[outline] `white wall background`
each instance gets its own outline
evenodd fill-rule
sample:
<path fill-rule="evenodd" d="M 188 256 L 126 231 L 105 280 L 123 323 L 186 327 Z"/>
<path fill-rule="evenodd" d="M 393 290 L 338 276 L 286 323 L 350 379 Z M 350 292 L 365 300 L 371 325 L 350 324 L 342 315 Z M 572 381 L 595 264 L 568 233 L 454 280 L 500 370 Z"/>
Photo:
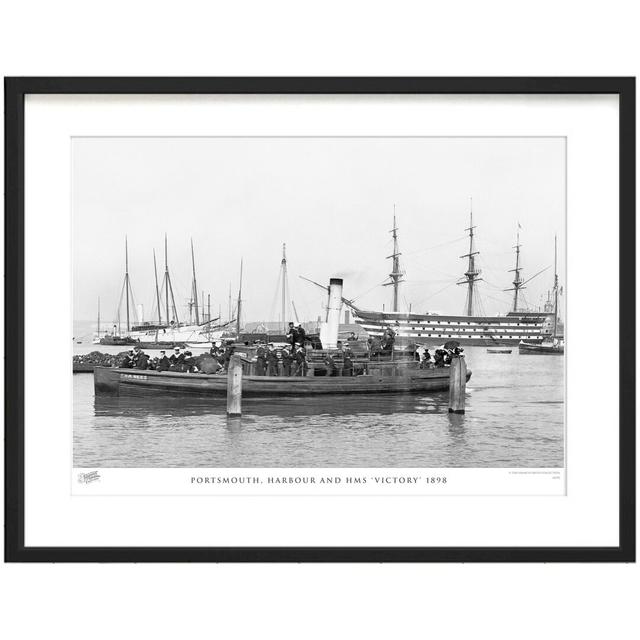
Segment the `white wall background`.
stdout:
<path fill-rule="evenodd" d="M 506 1 L 411 2 L 333 1 L 312 4 L 296 2 L 114 2 L 104 3 L 22 1 L 5 4 L 0 15 L 0 61 L 3 75 L 636 75 L 640 71 L 636 10 L 633 2 L 566 2 L 548 1 L 519 5 Z M 635 566 L 580 565 L 432 566 L 200 566 L 3 565 L 0 569 L 2 623 L 11 638 L 255 638 L 385 637 L 490 638 L 631 637 L 638 626 L 637 604 L 640 593 L 640 570 Z"/>

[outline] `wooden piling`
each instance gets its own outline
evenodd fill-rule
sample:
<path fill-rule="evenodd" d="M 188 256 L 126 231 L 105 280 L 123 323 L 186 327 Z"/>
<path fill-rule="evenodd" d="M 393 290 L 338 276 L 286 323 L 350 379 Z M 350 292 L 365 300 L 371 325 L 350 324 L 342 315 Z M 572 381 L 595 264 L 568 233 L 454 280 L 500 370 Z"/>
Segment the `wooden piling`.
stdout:
<path fill-rule="evenodd" d="M 466 389 L 467 369 L 464 356 L 453 356 L 450 367 L 449 390 L 449 413 L 465 414 L 465 397 Z"/>
<path fill-rule="evenodd" d="M 240 356 L 232 355 L 228 367 L 227 392 L 227 416 L 232 417 L 237 417 L 241 416 L 242 380 L 243 371 L 242 368 L 242 361 Z"/>

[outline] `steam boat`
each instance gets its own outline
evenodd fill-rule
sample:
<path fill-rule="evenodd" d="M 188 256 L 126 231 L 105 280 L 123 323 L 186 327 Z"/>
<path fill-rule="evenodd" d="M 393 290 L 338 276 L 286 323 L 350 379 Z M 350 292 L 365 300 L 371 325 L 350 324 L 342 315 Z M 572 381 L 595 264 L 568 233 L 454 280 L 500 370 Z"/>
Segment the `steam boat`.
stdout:
<path fill-rule="evenodd" d="M 320 326 L 320 338 L 322 349 L 307 349 L 308 370 L 304 376 L 273 376 L 257 375 L 256 346 L 236 344 L 235 354 L 243 358 L 242 396 L 293 396 L 339 394 L 424 393 L 445 391 L 449 389 L 451 371 L 449 366 L 423 368 L 413 354 L 396 354 L 393 349 L 382 357 L 373 358 L 364 345 L 352 362 L 353 366 L 347 370 L 355 375 L 341 375 L 342 367 L 328 369 L 323 356 L 339 357 L 342 352 L 338 347 L 339 322 L 343 303 L 342 293 L 343 279 L 332 278 L 329 285 L 326 319 Z M 134 395 L 159 394 L 165 395 L 201 395 L 213 397 L 226 396 L 228 386 L 227 375 L 96 367 L 94 371 L 95 394 Z M 238 297 L 238 314 L 241 308 L 241 293 Z M 471 371 L 467 369 L 467 381 L 471 376 Z"/>

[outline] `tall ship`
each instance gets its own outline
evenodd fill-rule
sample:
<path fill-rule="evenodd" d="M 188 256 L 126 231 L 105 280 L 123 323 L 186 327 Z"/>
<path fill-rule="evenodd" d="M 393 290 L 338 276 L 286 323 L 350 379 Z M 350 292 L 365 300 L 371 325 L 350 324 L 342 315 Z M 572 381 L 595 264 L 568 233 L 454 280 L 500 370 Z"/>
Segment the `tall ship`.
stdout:
<path fill-rule="evenodd" d="M 450 340 L 458 340 L 462 346 L 477 346 L 514 345 L 524 341 L 529 344 L 538 344 L 553 336 L 557 321 L 554 312 L 546 306 L 543 311 L 521 310 L 521 292 L 525 285 L 545 270 L 539 272 L 527 280 L 522 278 L 522 268 L 520 264 L 520 245 L 518 232 L 515 248 L 516 258 L 512 288 L 505 291 L 513 291 L 513 307 L 503 315 L 487 316 L 474 315 L 474 305 L 478 296 L 477 285 L 482 280 L 481 271 L 476 264 L 476 257 L 480 252 L 476 250 L 474 236 L 473 211 L 470 210 L 469 241 L 469 251 L 461 257 L 467 260 L 467 267 L 462 279 L 456 283 L 467 287 L 465 315 L 444 315 L 437 313 L 421 313 L 402 312 L 398 310 L 398 289 L 404 275 L 400 267 L 400 256 L 396 218 L 394 213 L 393 236 L 393 252 L 388 258 L 392 260 L 392 269 L 385 286 L 393 287 L 393 300 L 392 311 L 372 311 L 361 309 L 345 298 L 345 302 L 351 309 L 354 321 L 373 337 L 381 337 L 388 327 L 396 333 L 395 348 L 402 349 L 414 345 L 440 345 Z"/>

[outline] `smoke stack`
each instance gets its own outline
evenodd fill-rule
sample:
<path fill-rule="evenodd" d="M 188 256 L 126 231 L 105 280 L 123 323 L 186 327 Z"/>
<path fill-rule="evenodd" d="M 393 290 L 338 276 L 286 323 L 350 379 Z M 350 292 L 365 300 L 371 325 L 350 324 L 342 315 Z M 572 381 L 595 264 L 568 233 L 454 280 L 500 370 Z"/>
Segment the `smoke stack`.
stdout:
<path fill-rule="evenodd" d="M 337 346 L 340 317 L 342 306 L 342 300 L 343 280 L 339 278 L 330 278 L 329 295 L 326 318 L 326 322 L 321 323 L 320 332 L 320 338 L 323 349 L 335 349 Z"/>

